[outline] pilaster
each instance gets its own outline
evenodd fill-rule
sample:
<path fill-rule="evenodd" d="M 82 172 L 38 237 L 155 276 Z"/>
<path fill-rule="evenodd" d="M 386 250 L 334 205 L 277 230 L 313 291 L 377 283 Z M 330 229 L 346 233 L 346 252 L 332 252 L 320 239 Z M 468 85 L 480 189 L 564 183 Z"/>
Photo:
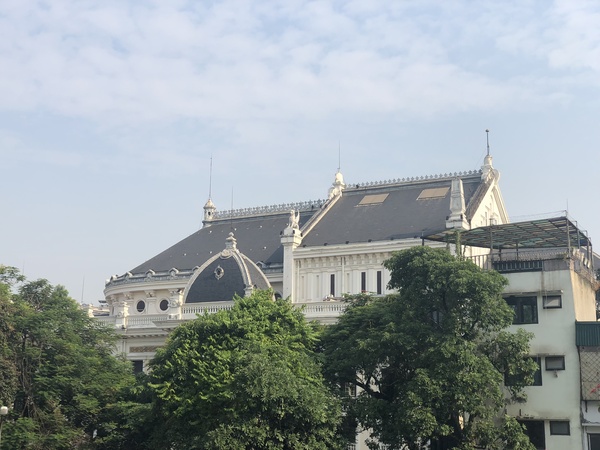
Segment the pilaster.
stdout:
<path fill-rule="evenodd" d="M 283 297 L 288 298 L 294 303 L 295 291 L 295 275 L 294 250 L 299 246 L 302 241 L 302 235 L 299 228 L 299 212 L 292 210 L 290 213 L 290 218 L 287 227 L 281 234 L 281 241 L 283 248 Z"/>
<path fill-rule="evenodd" d="M 452 180 L 450 202 L 450 214 L 447 218 L 446 223 L 446 229 L 453 229 L 466 230 L 470 228 L 466 217 L 466 210 L 463 186 L 461 178 L 458 177 Z"/>

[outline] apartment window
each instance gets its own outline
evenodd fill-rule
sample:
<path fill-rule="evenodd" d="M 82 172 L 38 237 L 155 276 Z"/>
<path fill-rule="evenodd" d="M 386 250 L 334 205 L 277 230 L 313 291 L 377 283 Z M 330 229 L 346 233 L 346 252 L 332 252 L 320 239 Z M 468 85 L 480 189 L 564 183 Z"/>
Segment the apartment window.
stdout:
<path fill-rule="evenodd" d="M 366 274 L 367 276 L 366 272 L 361 272 L 361 292 L 365 292 L 367 291 Z"/>
<path fill-rule="evenodd" d="M 550 295 L 546 296 L 543 296 L 543 308 L 546 309 L 557 309 L 562 308 L 562 299 L 561 295 Z"/>
<path fill-rule="evenodd" d="M 377 295 L 381 295 L 383 293 L 382 278 L 382 271 L 377 271 L 376 278 L 376 291 Z"/>
<path fill-rule="evenodd" d="M 532 386 L 542 386 L 541 357 L 529 357 L 536 363 L 537 367 L 534 373 Z M 515 384 L 516 380 L 515 376 L 510 374 L 506 373 L 504 379 L 504 384 L 507 386 L 511 386 Z"/>
<path fill-rule="evenodd" d="M 538 323 L 537 304 L 537 296 L 525 296 L 523 297 L 511 296 L 504 299 L 514 312 L 513 324 L 529 324 Z"/>
<path fill-rule="evenodd" d="M 589 450 L 600 450 L 600 434 L 589 434 Z"/>
<path fill-rule="evenodd" d="M 565 370 L 565 360 L 564 356 L 547 356 L 545 359 L 545 366 L 546 370 Z"/>
<path fill-rule="evenodd" d="M 330 294 L 331 296 L 335 296 L 335 274 L 331 274 L 330 277 Z"/>
<path fill-rule="evenodd" d="M 542 450 L 546 448 L 545 439 L 545 434 L 544 421 L 540 420 L 527 420 L 525 421 L 520 421 L 521 424 L 525 426 L 525 433 L 529 438 L 531 442 L 535 447 L 537 449 Z"/>
<path fill-rule="evenodd" d="M 565 421 L 561 420 L 562 421 L 555 420 L 557 421 L 551 421 L 549 422 L 550 426 L 550 434 L 553 435 L 570 435 L 570 430 L 569 421 Z"/>

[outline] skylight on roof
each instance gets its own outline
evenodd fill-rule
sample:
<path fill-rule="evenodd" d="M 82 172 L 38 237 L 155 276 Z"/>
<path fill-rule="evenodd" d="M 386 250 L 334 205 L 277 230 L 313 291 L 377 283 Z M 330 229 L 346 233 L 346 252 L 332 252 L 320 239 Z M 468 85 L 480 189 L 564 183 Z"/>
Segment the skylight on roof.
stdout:
<path fill-rule="evenodd" d="M 389 193 L 385 193 L 383 194 L 365 195 L 358 204 L 357 206 L 373 205 L 377 204 L 381 204 L 388 197 Z"/>
<path fill-rule="evenodd" d="M 419 195 L 417 199 L 418 200 L 431 199 L 435 199 L 444 198 L 449 191 L 449 187 L 443 187 L 441 188 L 434 188 L 424 189 Z"/>

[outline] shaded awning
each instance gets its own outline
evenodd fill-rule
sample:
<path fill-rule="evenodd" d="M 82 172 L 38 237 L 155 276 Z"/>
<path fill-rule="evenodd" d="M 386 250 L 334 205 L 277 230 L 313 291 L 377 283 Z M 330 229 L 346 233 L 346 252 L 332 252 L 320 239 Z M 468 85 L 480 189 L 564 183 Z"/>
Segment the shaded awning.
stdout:
<path fill-rule="evenodd" d="M 559 217 L 481 227 L 462 232 L 460 236 L 460 244 L 469 246 L 498 249 L 532 249 L 586 247 L 591 246 L 591 242 L 586 233 L 578 228 L 567 216 Z M 448 230 L 423 237 L 426 239 L 453 243 L 455 239 L 454 230 Z"/>

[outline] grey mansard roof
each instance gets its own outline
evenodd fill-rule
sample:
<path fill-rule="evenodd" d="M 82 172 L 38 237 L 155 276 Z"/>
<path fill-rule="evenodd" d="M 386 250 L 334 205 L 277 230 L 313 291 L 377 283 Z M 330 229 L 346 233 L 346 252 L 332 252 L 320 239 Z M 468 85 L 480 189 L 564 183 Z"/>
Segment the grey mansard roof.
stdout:
<path fill-rule="evenodd" d="M 446 229 L 446 219 L 450 212 L 451 177 L 434 180 L 362 187 L 346 188 L 341 197 L 313 227 L 306 232 L 301 245 L 306 247 L 399 239 L 416 238 Z M 477 174 L 462 178 L 468 220 L 470 210 L 475 209 L 468 203 L 479 196 L 475 194 L 484 189 L 481 179 L 481 174 Z"/>
<path fill-rule="evenodd" d="M 451 183 L 456 174 L 433 177 L 349 186 L 333 204 L 324 204 L 320 201 L 302 203 L 299 225 L 304 234 L 301 246 L 305 247 L 412 238 L 418 238 L 445 230 L 446 220 L 450 213 Z M 234 233 L 240 251 L 264 270 L 280 268 L 283 263 L 283 252 L 280 235 L 290 220 L 289 211 L 284 208 L 274 211 L 268 208 L 251 208 L 240 214 L 238 210 L 231 213 L 215 213 L 214 218 L 201 229 L 130 271 L 131 274 L 142 274 L 148 271 L 163 272 L 171 269 L 190 270 L 203 264 L 221 251 L 226 238 L 230 232 Z M 481 171 L 471 171 L 458 174 L 463 184 L 467 220 L 470 220 L 488 187 L 481 179 Z"/>
<path fill-rule="evenodd" d="M 268 266 L 272 264 L 281 264 L 283 260 L 283 251 L 280 240 L 280 233 L 287 225 L 289 218 L 289 211 L 276 214 L 235 218 L 231 219 L 217 219 L 176 244 L 131 270 L 132 274 L 146 273 L 149 269 L 158 272 L 172 269 L 185 270 L 200 266 L 223 249 L 223 245 L 229 233 L 233 232 L 237 240 L 237 246 L 242 253 L 255 263 L 261 262 Z M 314 210 L 300 212 L 300 227 L 319 209 L 316 205 Z"/>

